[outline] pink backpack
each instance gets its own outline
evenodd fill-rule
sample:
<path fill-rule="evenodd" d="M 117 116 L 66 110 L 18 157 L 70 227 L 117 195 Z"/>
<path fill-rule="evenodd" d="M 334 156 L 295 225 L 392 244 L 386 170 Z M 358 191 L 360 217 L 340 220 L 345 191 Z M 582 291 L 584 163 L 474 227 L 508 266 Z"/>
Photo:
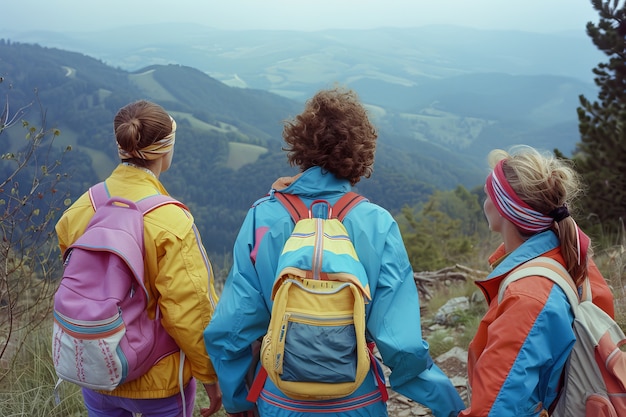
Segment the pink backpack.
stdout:
<path fill-rule="evenodd" d="M 54 367 L 59 378 L 92 389 L 111 391 L 123 383 L 138 378 L 146 372 L 160 359 L 180 349 L 160 323 L 160 313 L 158 307 L 155 319 L 151 321 L 146 311 L 149 296 L 144 283 L 144 236 L 143 215 L 165 204 L 175 204 L 186 209 L 183 204 L 166 195 L 154 195 L 135 203 L 119 197 L 109 197 L 105 184 L 101 182 L 88 190 L 95 213 L 84 233 L 64 254 L 64 274 L 54 298 L 52 352 Z"/>

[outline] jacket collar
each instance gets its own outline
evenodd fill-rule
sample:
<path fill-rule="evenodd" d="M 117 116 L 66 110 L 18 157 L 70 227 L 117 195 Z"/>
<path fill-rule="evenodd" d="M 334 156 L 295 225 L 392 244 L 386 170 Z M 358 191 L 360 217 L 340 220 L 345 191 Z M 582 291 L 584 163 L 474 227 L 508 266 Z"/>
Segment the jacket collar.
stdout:
<path fill-rule="evenodd" d="M 537 257 L 559 246 L 559 238 L 550 230 L 545 231 L 531 236 L 526 242 L 504 257 L 499 259 L 498 263 L 494 265 L 493 271 L 487 276 L 485 281 L 508 273 L 521 264 Z"/>
<path fill-rule="evenodd" d="M 510 253 L 506 255 L 501 245 L 489 259 L 494 269 L 485 279 L 475 281 L 476 285 L 482 290 L 488 304 L 497 296 L 500 284 L 506 275 L 520 265 L 530 260 L 543 255 L 554 257 L 561 257 L 557 253 L 559 250 L 559 239 L 550 229 L 532 236 L 523 244 Z"/>
<path fill-rule="evenodd" d="M 122 184 L 136 184 L 142 186 L 147 186 L 155 189 L 157 193 L 170 195 L 157 177 L 141 169 L 134 166 L 123 164 L 119 164 L 112 173 L 110 177 L 113 181 L 118 181 Z"/>
<path fill-rule="evenodd" d="M 339 179 L 333 174 L 318 167 L 311 167 L 305 171 L 288 186 L 281 191 L 287 193 L 299 195 L 302 197 L 312 199 L 319 198 L 322 194 L 327 199 L 333 199 L 334 196 L 339 197 L 352 189 L 349 181 L 345 179 Z"/>

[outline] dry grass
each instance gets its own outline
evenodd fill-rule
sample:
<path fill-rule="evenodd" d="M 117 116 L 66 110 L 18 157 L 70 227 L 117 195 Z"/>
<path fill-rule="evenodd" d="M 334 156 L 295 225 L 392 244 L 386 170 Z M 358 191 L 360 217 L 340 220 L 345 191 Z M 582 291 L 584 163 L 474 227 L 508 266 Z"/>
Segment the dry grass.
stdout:
<path fill-rule="evenodd" d="M 78 387 L 70 384 L 62 384 L 59 388 L 59 404 L 55 402 L 54 388 L 57 379 L 50 356 L 50 336 L 43 325 L 35 332 L 30 333 L 26 338 L 26 347 L 19 352 L 13 363 L 14 365 L 0 382 L 0 406 L 1 414 L 6 416 L 63 417 L 81 416 L 86 414 Z"/>
<path fill-rule="evenodd" d="M 613 246 L 598 252 L 595 257 L 596 262 L 610 286 L 615 298 L 615 319 L 622 329 L 626 331 L 626 245 L 622 244 Z"/>
<path fill-rule="evenodd" d="M 0 416 L 49 417 L 77 417 L 87 415 L 79 386 L 63 381 L 58 388 L 58 404 L 56 400 L 55 385 L 58 380 L 52 364 L 51 351 L 51 332 L 52 323 L 48 322 L 49 326 L 43 325 L 35 332 L 28 335 L 26 339 L 26 347 L 19 352 L 11 367 L 0 381 Z M 201 384 L 198 384 L 196 404 L 194 411 L 194 417 L 200 417 L 200 407 L 207 407 L 209 403 L 208 397 Z M 221 417 L 226 417 L 225 411 L 221 410 L 214 416 Z"/>

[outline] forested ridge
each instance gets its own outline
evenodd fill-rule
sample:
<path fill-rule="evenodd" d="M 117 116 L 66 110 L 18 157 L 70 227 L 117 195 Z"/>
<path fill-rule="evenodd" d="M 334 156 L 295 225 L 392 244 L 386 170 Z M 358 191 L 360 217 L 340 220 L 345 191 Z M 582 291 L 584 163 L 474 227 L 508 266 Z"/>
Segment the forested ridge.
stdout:
<path fill-rule="evenodd" d="M 47 125 L 61 131 L 52 151 L 60 153 L 68 145 L 73 149 L 63 157 L 63 168 L 71 176 L 58 186 L 71 202 L 95 182 L 106 177 L 118 162 L 112 127 L 113 117 L 119 108 L 134 100 L 145 98 L 163 105 L 177 119 L 178 129 L 174 166 L 161 177 L 167 189 L 191 208 L 209 252 L 223 254 L 230 252 L 238 227 L 251 204 L 266 193 L 276 177 L 294 173 L 281 149 L 282 122 L 301 111 L 303 103 L 262 90 L 230 87 L 195 68 L 176 64 L 146 66 L 135 71 L 123 70 L 81 53 L 0 39 L 0 90 L 14 112 L 33 102 L 20 117 L 33 123 L 44 113 Z M 378 101 L 372 106 L 373 118 L 379 129 L 379 140 L 374 175 L 358 184 L 357 190 L 398 217 L 404 207 L 420 208 L 436 190 L 452 190 L 460 185 L 470 190 L 481 187 L 487 169 L 484 157 L 490 149 L 521 143 L 569 152 L 577 140 L 563 107 L 554 112 L 546 111 L 546 104 L 555 102 L 554 91 L 568 91 L 565 97 L 584 90 L 580 83 L 550 75 L 522 77 L 496 73 L 455 76 L 397 90 L 373 80 L 355 82 L 353 86 L 362 97 Z M 19 150 L 24 132 L 15 126 L 3 132 L 4 148 L 12 152 Z"/>
<path fill-rule="evenodd" d="M 288 166 L 282 147 L 282 121 L 300 112 L 303 104 L 263 91 L 229 87 L 195 69 L 178 65 L 153 65 L 132 73 L 108 66 L 100 61 L 81 54 L 29 44 L 0 40 L 0 69 L 3 82 L 0 87 L 14 111 L 36 101 L 21 118 L 37 122 L 39 108 L 44 112 L 47 126 L 58 128 L 61 134 L 54 144 L 57 153 L 69 144 L 73 149 L 64 156 L 64 170 L 71 176 L 58 187 L 72 202 L 92 184 L 106 176 L 118 161 L 112 129 L 113 118 L 118 109 L 129 102 L 142 98 L 154 100 L 178 116 L 177 145 L 173 167 L 161 177 L 171 194 L 185 202 L 192 209 L 208 252 L 228 253 L 240 224 L 247 210 L 254 201 L 266 193 L 276 177 L 293 174 L 295 170 Z M 472 171 L 464 162 L 462 156 L 449 154 L 433 145 L 422 143 L 419 158 L 415 158 L 405 149 L 398 148 L 390 138 L 381 134 L 374 175 L 359 185 L 358 191 L 397 214 L 402 207 L 422 204 L 435 189 L 453 187 Z M 243 152 L 232 143 L 244 143 L 265 149 L 257 159 L 234 170 L 228 164 L 230 152 Z M 18 150 L 23 132 L 15 127 L 4 132 L 3 140 L 7 141 L 6 150 Z"/>

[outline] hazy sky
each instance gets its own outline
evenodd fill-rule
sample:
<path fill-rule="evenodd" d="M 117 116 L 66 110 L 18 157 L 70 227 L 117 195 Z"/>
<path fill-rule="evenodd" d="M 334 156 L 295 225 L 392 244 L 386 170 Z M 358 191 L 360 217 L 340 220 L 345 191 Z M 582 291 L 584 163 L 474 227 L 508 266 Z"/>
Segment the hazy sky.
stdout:
<path fill-rule="evenodd" d="M 77 31 L 105 29 L 136 24 L 178 22 L 197 23 L 220 29 L 272 29 L 317 30 L 333 28 L 357 29 L 392 26 L 407 27 L 431 24 L 451 24 L 490 29 L 513 29 L 543 32 L 566 30 L 579 30 L 584 32 L 587 21 L 597 22 L 599 16 L 588 0 L 308 0 L 64 0 L 5 0 L 0 8 L 0 39 L 6 30 L 16 31 L 37 29 L 60 31 Z"/>

